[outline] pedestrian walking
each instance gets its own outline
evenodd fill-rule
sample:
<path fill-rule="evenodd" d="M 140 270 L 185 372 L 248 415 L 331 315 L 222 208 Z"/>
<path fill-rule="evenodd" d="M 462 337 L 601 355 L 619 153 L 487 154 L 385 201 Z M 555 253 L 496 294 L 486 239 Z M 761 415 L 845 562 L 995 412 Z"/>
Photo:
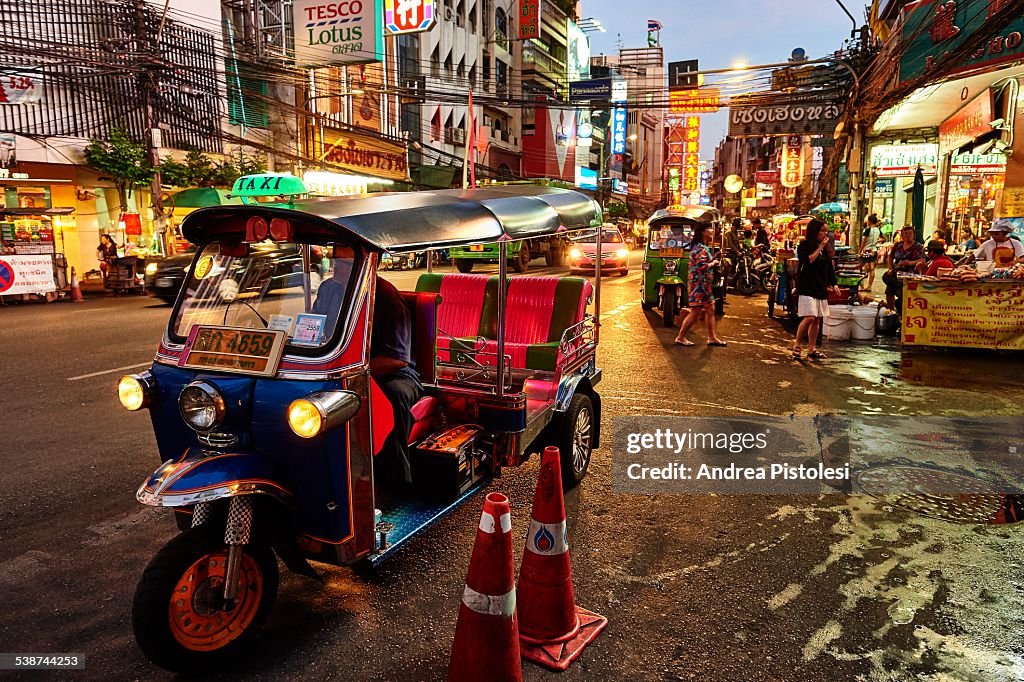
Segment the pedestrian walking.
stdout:
<path fill-rule="evenodd" d="M 862 235 L 859 253 L 862 269 L 866 273 L 868 278 L 866 290 L 871 291 L 874 281 L 877 262 L 877 249 L 881 234 L 878 217 L 875 213 L 868 216 Z"/>
<path fill-rule="evenodd" d="M 816 360 L 826 357 L 816 347 L 823 319 L 829 316 L 828 290 L 838 291 L 836 273 L 830 256 L 828 231 L 824 222 L 819 219 L 812 219 L 807 226 L 805 237 L 796 250 L 799 263 L 797 279 L 798 307 L 798 315 L 802 318 L 797 330 L 793 350 L 793 357 L 799 360 L 801 356 L 801 338 L 806 337 L 808 350 L 807 359 Z"/>
<path fill-rule="evenodd" d="M 685 338 L 687 331 L 703 316 L 708 334 L 707 346 L 724 346 L 728 345 L 717 336 L 713 290 L 713 270 L 720 263 L 713 256 L 705 241 L 710 225 L 699 225 L 694 228 L 690 251 L 688 271 L 688 302 L 689 310 L 675 339 L 676 344 L 684 346 L 694 346 L 693 342 Z"/>

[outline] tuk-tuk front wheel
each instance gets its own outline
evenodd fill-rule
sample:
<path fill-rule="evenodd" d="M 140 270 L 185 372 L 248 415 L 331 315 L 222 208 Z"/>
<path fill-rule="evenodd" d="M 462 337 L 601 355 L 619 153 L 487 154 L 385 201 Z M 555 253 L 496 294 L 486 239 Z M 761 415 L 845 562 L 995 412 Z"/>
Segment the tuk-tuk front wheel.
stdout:
<path fill-rule="evenodd" d="M 146 568 L 135 592 L 132 613 L 132 625 L 136 640 L 143 653 L 156 665 L 173 672 L 199 671 L 231 657 L 247 646 L 265 622 L 276 598 L 279 579 L 277 564 L 273 551 L 269 546 L 258 544 L 246 545 L 241 555 L 237 595 L 232 604 L 225 604 L 223 597 L 228 550 L 219 536 L 205 528 L 194 528 L 180 534 L 161 549 Z"/>
<path fill-rule="evenodd" d="M 581 482 L 586 475 L 592 457 L 594 429 L 596 428 L 593 404 L 588 396 L 578 393 L 573 396 L 563 417 L 557 443 L 560 453 L 563 489 L 568 490 L 573 488 Z"/>
<path fill-rule="evenodd" d="M 662 306 L 664 327 L 674 327 L 674 322 L 676 310 L 676 294 L 674 290 L 666 288 L 663 294 L 663 302 Z"/>
<path fill-rule="evenodd" d="M 472 272 L 474 265 L 474 261 L 470 259 L 460 258 L 453 259 L 457 270 L 461 273 L 467 274 Z"/>

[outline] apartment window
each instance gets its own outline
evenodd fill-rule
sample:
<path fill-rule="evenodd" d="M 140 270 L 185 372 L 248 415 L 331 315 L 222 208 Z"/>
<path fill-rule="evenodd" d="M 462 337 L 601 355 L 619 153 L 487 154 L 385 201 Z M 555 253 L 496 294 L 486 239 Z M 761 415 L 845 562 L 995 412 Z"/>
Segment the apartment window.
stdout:
<path fill-rule="evenodd" d="M 254 68 L 231 59 L 226 59 L 226 67 L 229 122 L 233 125 L 243 125 L 248 127 L 265 128 L 269 125 L 267 100 L 267 82 L 259 77 Z"/>
<path fill-rule="evenodd" d="M 506 12 L 502 8 L 498 8 L 495 12 L 495 32 L 494 39 L 495 43 L 504 49 L 508 51 L 508 20 Z"/>
<path fill-rule="evenodd" d="M 500 60 L 495 60 L 495 80 L 499 89 L 507 89 L 508 83 L 508 65 Z"/>

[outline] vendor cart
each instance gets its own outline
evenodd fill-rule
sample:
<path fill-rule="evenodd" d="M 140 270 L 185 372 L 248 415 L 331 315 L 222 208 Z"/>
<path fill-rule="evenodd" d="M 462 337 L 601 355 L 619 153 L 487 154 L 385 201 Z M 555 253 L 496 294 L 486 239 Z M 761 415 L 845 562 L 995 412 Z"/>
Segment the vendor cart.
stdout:
<path fill-rule="evenodd" d="M 105 281 L 104 288 L 117 294 L 124 293 L 145 293 L 145 280 L 139 276 L 139 258 L 135 256 L 127 256 L 118 258 L 109 264 Z"/>

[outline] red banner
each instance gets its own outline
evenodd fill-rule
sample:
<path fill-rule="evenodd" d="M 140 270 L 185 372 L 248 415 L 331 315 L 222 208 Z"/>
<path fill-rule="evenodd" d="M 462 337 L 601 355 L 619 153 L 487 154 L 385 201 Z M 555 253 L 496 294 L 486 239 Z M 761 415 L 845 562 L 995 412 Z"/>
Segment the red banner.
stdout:
<path fill-rule="evenodd" d="M 540 37 L 540 11 L 541 0 L 520 0 L 519 25 L 519 40 L 531 39 Z"/>

